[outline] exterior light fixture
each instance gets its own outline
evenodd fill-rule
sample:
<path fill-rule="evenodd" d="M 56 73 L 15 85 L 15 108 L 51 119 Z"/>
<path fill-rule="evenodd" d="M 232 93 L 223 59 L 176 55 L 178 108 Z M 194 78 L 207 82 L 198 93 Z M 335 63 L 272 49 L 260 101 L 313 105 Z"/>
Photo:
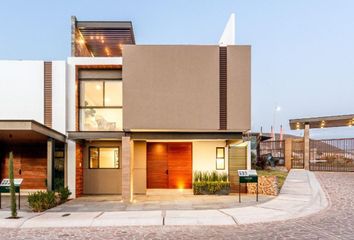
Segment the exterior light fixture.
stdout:
<path fill-rule="evenodd" d="M 223 147 L 217 147 L 216 150 L 216 170 L 225 170 L 225 148 Z"/>

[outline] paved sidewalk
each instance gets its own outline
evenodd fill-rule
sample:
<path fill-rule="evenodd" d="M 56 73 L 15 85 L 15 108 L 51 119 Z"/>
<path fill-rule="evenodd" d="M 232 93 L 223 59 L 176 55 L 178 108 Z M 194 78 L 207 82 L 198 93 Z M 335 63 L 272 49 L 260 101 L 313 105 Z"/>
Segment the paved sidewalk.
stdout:
<path fill-rule="evenodd" d="M 35 228 L 58 227 L 84 227 L 107 226 L 139 226 L 144 225 L 149 226 L 178 225 L 235 225 L 262 222 L 266 222 L 291 219 L 308 215 L 320 211 L 328 206 L 328 201 L 321 187 L 313 173 L 303 170 L 291 170 L 283 187 L 279 196 L 267 202 L 254 206 L 239 208 L 230 208 L 203 210 L 164 210 L 142 211 L 91 212 L 47 212 L 39 214 L 31 213 L 26 213 L 20 220 L 14 220 L 4 219 L 9 214 L 6 212 L 0 212 L 0 227 L 17 228 Z"/>

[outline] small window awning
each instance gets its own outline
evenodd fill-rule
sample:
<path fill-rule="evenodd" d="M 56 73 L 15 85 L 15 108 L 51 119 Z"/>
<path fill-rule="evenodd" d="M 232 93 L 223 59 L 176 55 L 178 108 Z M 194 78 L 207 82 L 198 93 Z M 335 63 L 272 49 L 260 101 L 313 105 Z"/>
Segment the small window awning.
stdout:
<path fill-rule="evenodd" d="M 63 134 L 40 123 L 36 121 L 32 120 L 0 120 L 0 142 L 7 142 L 11 141 L 15 143 L 20 143 L 41 142 L 46 141 L 50 138 L 54 139 L 58 141 L 65 142 L 67 137 Z"/>
<path fill-rule="evenodd" d="M 321 128 L 342 127 L 351 127 L 354 123 L 354 114 L 351 114 L 347 115 L 328 116 L 322 117 L 305 118 L 297 119 L 290 119 L 289 122 L 291 130 L 305 129 L 304 128 L 307 123 L 308 124 L 310 128 Z"/>

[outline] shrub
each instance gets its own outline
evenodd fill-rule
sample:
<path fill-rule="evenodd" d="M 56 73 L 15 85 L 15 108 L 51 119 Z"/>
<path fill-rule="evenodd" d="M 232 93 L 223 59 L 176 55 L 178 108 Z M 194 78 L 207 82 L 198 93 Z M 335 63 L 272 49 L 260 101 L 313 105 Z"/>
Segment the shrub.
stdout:
<path fill-rule="evenodd" d="M 206 195 L 213 194 L 224 195 L 228 195 L 230 191 L 230 183 L 228 182 L 213 182 L 207 181 L 209 182 L 194 182 L 193 185 L 193 193 L 196 195 Z"/>
<path fill-rule="evenodd" d="M 220 178 L 222 178 L 220 180 L 224 182 L 227 182 L 228 180 L 228 174 L 225 172 L 224 172 L 220 174 Z"/>
<path fill-rule="evenodd" d="M 71 193 L 68 187 L 62 187 L 58 189 L 58 195 L 60 203 L 62 203 L 66 202 L 68 198 L 71 194 Z"/>
<path fill-rule="evenodd" d="M 210 175 L 210 181 L 219 181 L 219 175 L 217 171 L 212 171 Z"/>
<path fill-rule="evenodd" d="M 203 171 L 195 171 L 194 174 L 193 191 L 195 195 L 217 194 L 221 194 L 225 195 L 229 194 L 230 190 L 230 184 L 228 181 L 228 174 L 225 172 L 221 172 L 214 171 L 210 172 L 206 171 L 202 172 Z"/>
<path fill-rule="evenodd" d="M 200 182 L 202 179 L 202 172 L 200 171 L 195 171 L 194 174 L 194 182 Z"/>
<path fill-rule="evenodd" d="M 51 191 L 45 192 L 47 191 L 39 191 L 29 194 L 28 198 L 28 202 L 31 209 L 36 212 L 40 212 L 51 208 L 56 206 L 57 204 L 55 193 L 56 192 Z"/>
<path fill-rule="evenodd" d="M 201 181 L 209 181 L 210 175 L 209 177 L 209 173 L 210 172 L 206 171 L 201 173 L 202 175 Z"/>

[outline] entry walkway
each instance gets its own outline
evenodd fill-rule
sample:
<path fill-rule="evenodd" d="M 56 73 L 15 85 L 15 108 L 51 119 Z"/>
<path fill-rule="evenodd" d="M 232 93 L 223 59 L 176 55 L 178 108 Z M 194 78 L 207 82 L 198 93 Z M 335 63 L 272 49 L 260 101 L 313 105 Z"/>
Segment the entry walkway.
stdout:
<path fill-rule="evenodd" d="M 239 208 L 229 208 L 198 210 L 162 210 L 138 211 L 72 212 L 47 212 L 39 214 L 27 213 L 23 213 L 23 218 L 16 220 L 5 219 L 9 214 L 5 212 L 0 212 L 0 227 L 14 227 L 25 228 L 48 227 L 80 227 L 103 226 L 165 225 L 231 225 L 284 220 L 305 216 L 320 211 L 328 206 L 328 201 L 321 187 L 313 173 L 305 170 L 291 170 L 283 187 L 279 196 L 267 202 L 258 205 Z"/>

